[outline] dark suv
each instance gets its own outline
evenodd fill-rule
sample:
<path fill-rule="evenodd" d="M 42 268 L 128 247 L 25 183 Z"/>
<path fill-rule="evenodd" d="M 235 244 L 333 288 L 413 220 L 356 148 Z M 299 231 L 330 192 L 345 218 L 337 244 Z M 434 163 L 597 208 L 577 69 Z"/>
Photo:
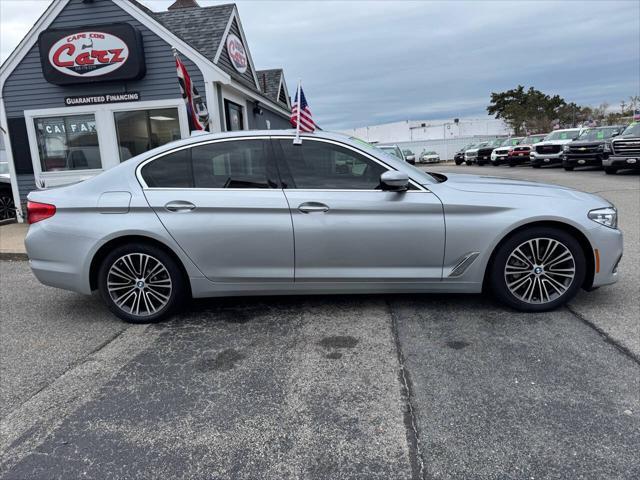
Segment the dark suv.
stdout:
<path fill-rule="evenodd" d="M 488 145 L 482 147 L 478 149 L 477 154 L 477 158 L 476 163 L 480 166 L 484 165 L 490 162 L 491 154 L 495 148 L 499 147 L 508 139 L 500 138 L 489 142 Z"/>
<path fill-rule="evenodd" d="M 570 171 L 577 167 L 586 166 L 597 166 L 601 167 L 604 154 L 604 147 L 607 140 L 619 134 L 624 130 L 624 126 L 608 126 L 604 127 L 590 128 L 582 132 L 577 139 L 563 146 L 563 166 L 565 170 Z"/>
<path fill-rule="evenodd" d="M 640 169 L 640 122 L 635 122 L 630 125 L 618 136 L 605 143 L 604 149 L 605 157 L 602 162 L 607 174 L 614 174 L 620 169 L 632 169 L 636 170 Z"/>
<path fill-rule="evenodd" d="M 463 148 L 456 152 L 454 156 L 454 160 L 456 165 L 461 165 L 465 160 L 465 151 L 474 147 L 476 145 L 472 143 L 472 144 L 465 145 Z"/>

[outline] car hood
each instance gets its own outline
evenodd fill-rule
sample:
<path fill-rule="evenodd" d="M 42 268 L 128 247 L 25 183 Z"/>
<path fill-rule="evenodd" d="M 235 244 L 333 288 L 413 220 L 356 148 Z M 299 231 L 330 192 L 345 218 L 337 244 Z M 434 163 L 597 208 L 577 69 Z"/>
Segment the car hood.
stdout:
<path fill-rule="evenodd" d="M 574 141 L 569 144 L 573 147 L 586 147 L 597 146 L 605 143 L 607 141 L 605 140 L 583 140 L 581 141 Z"/>
<path fill-rule="evenodd" d="M 524 195 L 531 196 L 549 197 L 582 201 L 589 199 L 600 198 L 593 195 L 563 186 L 506 178 L 487 176 L 481 176 L 465 174 L 450 174 L 446 174 L 447 179 L 445 183 L 448 188 L 470 192 L 494 194 Z"/>

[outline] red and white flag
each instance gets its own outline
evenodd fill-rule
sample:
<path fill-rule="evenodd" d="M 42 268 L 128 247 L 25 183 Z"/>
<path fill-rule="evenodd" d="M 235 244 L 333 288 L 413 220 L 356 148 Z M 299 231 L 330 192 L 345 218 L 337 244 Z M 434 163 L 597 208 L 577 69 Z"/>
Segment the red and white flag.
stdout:
<path fill-rule="evenodd" d="M 314 121 L 301 85 L 299 82 L 294 102 L 292 106 L 292 111 L 290 119 L 292 126 L 296 128 L 297 132 L 312 132 L 316 129 L 316 125 Z"/>
<path fill-rule="evenodd" d="M 200 95 L 197 89 L 192 82 L 185 66 L 174 49 L 178 79 L 184 101 L 186 105 L 190 131 L 205 130 L 209 130 L 209 115 L 206 104 Z"/>

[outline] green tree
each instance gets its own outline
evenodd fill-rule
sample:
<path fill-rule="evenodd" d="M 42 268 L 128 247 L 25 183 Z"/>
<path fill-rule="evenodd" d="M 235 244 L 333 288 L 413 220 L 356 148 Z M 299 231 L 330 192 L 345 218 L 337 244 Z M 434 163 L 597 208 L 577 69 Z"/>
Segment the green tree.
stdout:
<path fill-rule="evenodd" d="M 550 96 L 532 87 L 527 90 L 520 84 L 516 88 L 502 92 L 491 92 L 491 103 L 487 108 L 488 113 L 493 115 L 497 118 L 502 118 L 514 131 L 517 136 L 529 133 L 543 133 L 551 130 L 554 122 L 558 120 L 563 121 L 561 116 L 566 117 L 567 110 L 562 109 L 568 104 L 558 95 Z"/>

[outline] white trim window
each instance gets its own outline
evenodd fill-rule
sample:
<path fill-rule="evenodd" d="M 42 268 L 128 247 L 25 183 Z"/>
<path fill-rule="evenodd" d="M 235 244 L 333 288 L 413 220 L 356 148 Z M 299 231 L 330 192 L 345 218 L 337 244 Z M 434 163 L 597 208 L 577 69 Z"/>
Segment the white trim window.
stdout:
<path fill-rule="evenodd" d="M 115 166 L 134 155 L 177 139 L 190 137 L 185 102 L 181 98 L 167 100 L 137 102 L 24 111 L 36 183 L 39 188 L 62 185 L 84 180 Z M 136 133 L 129 124 L 128 138 L 118 138 L 117 118 L 123 119 L 128 113 L 130 117 L 142 118 L 145 122 L 136 138 Z M 149 136 L 145 141 L 144 134 Z"/>

